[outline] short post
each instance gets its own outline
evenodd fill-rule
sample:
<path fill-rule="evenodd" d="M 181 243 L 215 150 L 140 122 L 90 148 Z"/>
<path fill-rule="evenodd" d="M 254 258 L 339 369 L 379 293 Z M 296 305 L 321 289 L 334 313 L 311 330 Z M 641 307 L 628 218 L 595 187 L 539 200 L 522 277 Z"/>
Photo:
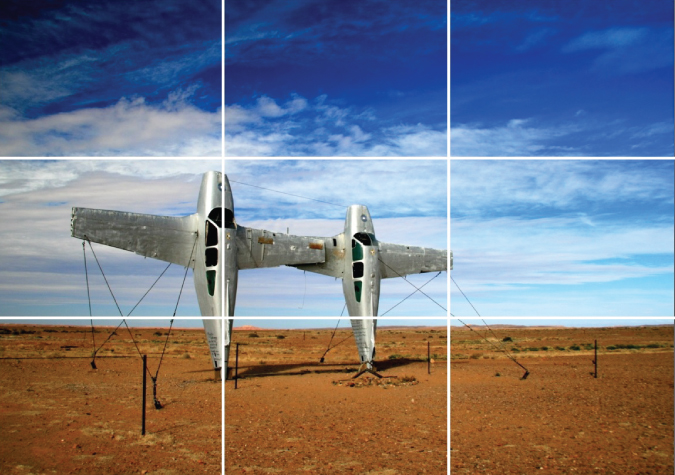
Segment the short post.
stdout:
<path fill-rule="evenodd" d="M 238 383 L 238 361 L 239 347 L 239 343 L 237 343 L 236 346 L 235 368 L 235 378 L 234 376 L 235 382 L 235 389 L 237 389 Z"/>
<path fill-rule="evenodd" d="M 147 380 L 146 376 L 147 372 L 147 355 L 143 355 L 142 359 L 143 361 L 143 385 L 142 383 L 143 388 L 142 401 L 142 429 L 141 433 L 144 437 L 145 433 L 146 411 L 146 386 Z"/>
<path fill-rule="evenodd" d="M 430 367 L 431 362 L 430 353 L 430 342 L 428 341 L 428 374 L 431 374 L 430 370 L 431 366 Z"/>
<path fill-rule="evenodd" d="M 595 340 L 595 356 L 594 358 L 595 372 L 594 376 L 597 380 L 598 374 L 597 367 L 598 363 L 597 348 L 598 350 L 597 344 L 597 340 Z"/>

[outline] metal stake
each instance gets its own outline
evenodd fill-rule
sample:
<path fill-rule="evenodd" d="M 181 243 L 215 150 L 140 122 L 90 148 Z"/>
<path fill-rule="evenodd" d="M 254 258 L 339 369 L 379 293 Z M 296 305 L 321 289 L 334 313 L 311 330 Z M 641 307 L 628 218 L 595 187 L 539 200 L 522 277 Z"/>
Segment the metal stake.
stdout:
<path fill-rule="evenodd" d="M 430 364 L 431 364 L 430 361 L 430 342 L 428 341 L 428 374 L 431 374 L 430 367 L 431 369 Z"/>
<path fill-rule="evenodd" d="M 236 344 L 236 349 L 235 368 L 235 378 L 234 376 L 235 382 L 235 389 L 237 389 L 238 377 L 238 361 L 239 347 L 239 343 Z"/>
<path fill-rule="evenodd" d="M 146 378 L 147 372 L 147 355 L 143 355 L 142 359 L 143 361 L 143 379 L 142 410 L 142 429 L 141 433 L 144 437 L 145 433 L 146 411 L 146 390 L 147 376 Z"/>

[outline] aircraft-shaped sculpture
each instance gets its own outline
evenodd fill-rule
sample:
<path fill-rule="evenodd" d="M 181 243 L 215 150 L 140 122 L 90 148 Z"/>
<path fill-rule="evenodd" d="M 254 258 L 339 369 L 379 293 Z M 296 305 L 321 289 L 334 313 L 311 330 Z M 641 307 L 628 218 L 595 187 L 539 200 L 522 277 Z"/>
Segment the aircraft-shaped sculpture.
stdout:
<path fill-rule="evenodd" d="M 239 269 L 286 266 L 343 279 L 343 291 L 350 316 L 377 316 L 381 278 L 401 277 L 412 274 L 447 270 L 447 251 L 377 242 L 368 208 L 360 204 L 348 207 L 344 232 L 330 238 L 295 236 L 239 226 L 235 220 L 232 192 L 227 177 L 214 171 L 203 174 L 196 213 L 185 217 L 171 217 L 84 208 L 72 208 L 71 235 L 76 238 L 134 252 L 141 255 L 193 268 L 194 283 L 202 316 L 218 316 L 234 314 Z M 231 318 L 222 328 L 222 320 L 205 320 L 204 325 L 214 368 L 227 368 L 232 328 Z M 361 362 L 370 371 L 375 353 L 376 320 L 353 320 L 352 325 Z M 225 304 L 223 309 L 222 280 L 223 273 L 222 238 L 222 208 L 223 182 L 225 187 Z"/>
<path fill-rule="evenodd" d="M 226 316 L 234 315 L 239 270 L 256 268 L 273 267 L 284 265 L 341 279 L 347 308 L 350 316 L 377 316 L 378 312 L 381 279 L 428 272 L 448 271 L 448 251 L 378 242 L 376 238 L 374 228 L 368 208 L 362 205 L 353 205 L 348 208 L 343 232 L 333 237 L 317 237 L 297 236 L 243 227 L 236 223 L 232 191 L 226 174 L 225 178 L 225 306 Z"/>

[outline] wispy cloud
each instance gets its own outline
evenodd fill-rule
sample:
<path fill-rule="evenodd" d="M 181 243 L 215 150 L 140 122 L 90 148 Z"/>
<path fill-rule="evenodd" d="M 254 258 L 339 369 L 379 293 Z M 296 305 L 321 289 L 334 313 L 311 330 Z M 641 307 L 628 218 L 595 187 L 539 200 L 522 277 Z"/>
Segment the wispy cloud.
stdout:
<path fill-rule="evenodd" d="M 0 108 L 0 155 L 9 156 L 110 156 L 117 155 L 138 156 L 143 155 L 166 156 L 219 156 L 221 147 L 220 130 L 220 111 L 210 112 L 198 108 L 188 102 L 183 91 L 174 91 L 162 104 L 149 104 L 143 97 L 123 98 L 112 106 L 100 108 L 87 108 L 34 118 L 26 118 L 10 108 Z"/>
<path fill-rule="evenodd" d="M 626 74 L 640 73 L 673 65 L 673 27 L 663 28 L 631 27 L 613 27 L 604 30 L 585 33 L 566 44 L 560 49 L 564 53 L 575 53 L 590 50 L 600 50 L 603 52 L 594 60 L 593 68 L 596 72 Z"/>
<path fill-rule="evenodd" d="M 445 123 L 435 127 L 419 124 L 405 124 L 393 126 L 378 125 L 373 112 L 369 109 L 357 110 L 352 107 L 341 107 L 330 103 L 324 94 L 310 101 L 296 94 L 282 104 L 267 96 L 261 96 L 253 103 L 247 106 L 237 104 L 226 107 L 226 156 L 446 156 L 446 142 Z"/>

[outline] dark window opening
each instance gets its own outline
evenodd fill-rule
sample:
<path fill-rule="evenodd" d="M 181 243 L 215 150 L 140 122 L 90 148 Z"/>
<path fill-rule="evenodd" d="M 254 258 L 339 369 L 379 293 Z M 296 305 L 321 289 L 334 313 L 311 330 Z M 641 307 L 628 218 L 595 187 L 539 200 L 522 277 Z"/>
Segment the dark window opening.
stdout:
<path fill-rule="evenodd" d="M 207 290 L 208 288 L 209 295 L 214 296 L 215 287 L 216 275 L 216 271 L 214 270 L 208 270 L 207 272 L 206 270 L 207 286 Z"/>
<path fill-rule="evenodd" d="M 215 246 L 211 248 L 207 248 L 205 252 L 205 263 L 206 267 L 212 267 L 217 266 L 218 262 L 218 250 Z"/>
<path fill-rule="evenodd" d="M 364 266 L 363 262 L 354 262 L 353 265 L 353 278 L 362 278 L 364 274 Z"/>
<path fill-rule="evenodd" d="M 234 228 L 234 214 L 233 210 L 225 209 L 225 227 L 228 228 Z"/>
<path fill-rule="evenodd" d="M 207 219 L 205 228 L 206 230 L 205 245 L 206 247 L 215 246 L 218 244 L 218 232 L 216 226 Z"/>
<path fill-rule="evenodd" d="M 214 222 L 218 227 L 222 227 L 222 208 L 218 207 L 213 209 L 212 210 L 207 217 Z"/>
<path fill-rule="evenodd" d="M 354 236 L 355 240 L 356 239 L 364 245 L 369 246 L 373 245 L 372 244 L 371 237 L 369 234 L 365 233 L 356 233 Z"/>
<path fill-rule="evenodd" d="M 333 246 L 336 247 L 337 247 L 337 242 L 335 238 L 332 239 L 333 243 Z"/>

